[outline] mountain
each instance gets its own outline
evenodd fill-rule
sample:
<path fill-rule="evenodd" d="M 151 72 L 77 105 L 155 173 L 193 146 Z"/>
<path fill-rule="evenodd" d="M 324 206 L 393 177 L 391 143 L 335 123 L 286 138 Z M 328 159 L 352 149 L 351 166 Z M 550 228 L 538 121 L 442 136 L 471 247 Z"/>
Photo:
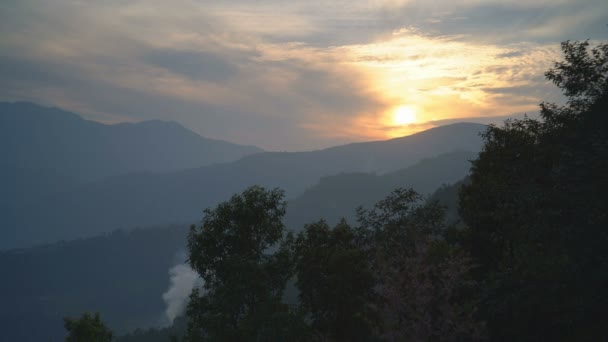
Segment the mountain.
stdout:
<path fill-rule="evenodd" d="M 0 187 L 4 190 L 0 197 L 0 216 L 12 216 L 18 208 L 26 206 L 34 199 L 59 191 L 66 191 L 88 181 L 98 180 L 105 177 L 145 171 L 156 172 L 167 172 L 236 160 L 244 156 L 263 151 L 256 147 L 238 145 L 223 141 L 204 138 L 174 122 L 152 121 L 108 125 L 82 119 L 79 115 L 54 108 L 43 107 L 32 103 L 19 102 L 15 103 L 0 103 L 0 155 Z"/>
<path fill-rule="evenodd" d="M 20 212 L 37 215 L 29 210 L 32 204 L 55 193 L 68 191 L 88 182 L 100 180 L 105 177 L 144 172 L 167 172 L 236 160 L 247 155 L 262 152 L 260 148 L 204 138 L 174 122 L 149 121 L 108 125 L 82 119 L 79 115 L 54 108 L 49 108 L 26 102 L 0 103 L 0 156 L 0 190 L 0 240 L 14 240 L 16 218 Z M 0 242 L 0 248 L 8 245 Z"/>
<path fill-rule="evenodd" d="M 460 226 L 462 225 L 461 219 L 458 211 L 460 199 L 459 196 L 460 191 L 463 186 L 470 184 L 470 177 L 468 176 L 463 179 L 455 183 L 443 185 L 439 188 L 429 197 L 429 201 L 436 201 L 446 208 L 446 220 L 450 223 Z"/>
<path fill-rule="evenodd" d="M 464 151 L 456 151 L 433 158 L 425 159 L 410 167 L 382 175 L 363 173 L 347 173 L 321 178 L 320 182 L 289 203 L 285 220 L 287 225 L 295 229 L 301 229 L 305 224 L 324 219 L 331 225 L 335 225 L 343 217 L 352 222 L 356 217 L 356 207 L 361 206 L 369 208 L 385 197 L 396 188 L 412 188 L 424 196 L 428 196 L 441 185 L 454 183 L 462 179 L 468 174 L 470 167 L 470 161 L 477 157 L 476 153 Z"/>
<path fill-rule="evenodd" d="M 410 166 L 426 157 L 430 157 L 456 150 L 479 151 L 481 147 L 481 138 L 478 133 L 485 129 L 485 125 L 462 123 L 435 128 L 409 136 L 390 140 L 351 144 L 312 152 L 269 152 L 254 154 L 233 162 L 162 174 L 142 173 L 112 177 L 78 186 L 52 195 L 38 198 L 26 207 L 18 208 L 3 216 L 0 225 L 6 228 L 0 232 L 0 248 L 7 248 L 94 235 L 120 228 L 169 224 L 177 222 L 196 222 L 200 217 L 202 209 L 211 206 L 254 184 L 285 189 L 289 198 L 294 198 L 316 183 L 322 177 L 344 172 L 389 172 Z"/>
<path fill-rule="evenodd" d="M 111 176 L 145 171 L 154 172 L 166 172 L 198 167 L 223 162 L 233 161 L 250 154 L 262 152 L 258 147 L 244 146 L 223 141 L 204 138 L 176 123 L 155 120 L 136 123 L 123 123 L 108 125 L 83 119 L 78 115 L 55 108 L 42 107 L 32 103 L 16 102 L 18 103 L 0 103 L 0 152 L 3 157 L 0 161 L 0 169 L 33 170 L 48 171 L 80 181 L 89 181 Z"/>
<path fill-rule="evenodd" d="M 28 249 L 0 252 L 0 267 L 3 277 L 0 284 L 0 328 L 2 341 L 63 341 L 65 333 L 62 318 L 66 316 L 77 316 L 86 311 L 99 311 L 104 319 L 116 333 L 125 333 L 139 327 L 157 327 L 163 322 L 165 306 L 162 295 L 170 285 L 168 270 L 180 261 L 179 252 L 185 250 L 187 225 L 177 226 L 141 229 L 130 231 L 118 231 L 92 238 L 52 244 Z"/>
<path fill-rule="evenodd" d="M 99 311 L 104 319 L 115 332 L 122 334 L 137 328 L 159 327 L 165 307 L 162 296 L 169 286 L 169 269 L 180 261 L 179 254 L 186 249 L 187 224 L 176 226 L 117 231 L 96 237 L 24 249 L 0 252 L 0 267 L 3 271 L 3 280 L 0 285 L 0 330 L 9 341 L 24 341 L 57 340 L 63 337 L 62 316 L 76 315 L 86 310 Z M 427 195 L 442 184 L 461 179 L 467 174 L 474 153 L 459 151 L 423 160 L 410 167 L 383 175 L 356 173 L 324 177 L 319 183 L 288 203 L 285 221 L 289 229 L 298 230 L 305 224 L 323 218 L 334 222 L 343 216 L 351 218 L 357 206 L 370 207 L 397 187 L 411 187 Z M 431 196 L 449 206 L 456 205 L 457 187 L 443 186 Z M 151 340 L 170 334 L 171 330 L 141 331 L 125 338 L 125 341 Z M 448 208 L 448 212 L 455 212 L 455 208 Z"/>

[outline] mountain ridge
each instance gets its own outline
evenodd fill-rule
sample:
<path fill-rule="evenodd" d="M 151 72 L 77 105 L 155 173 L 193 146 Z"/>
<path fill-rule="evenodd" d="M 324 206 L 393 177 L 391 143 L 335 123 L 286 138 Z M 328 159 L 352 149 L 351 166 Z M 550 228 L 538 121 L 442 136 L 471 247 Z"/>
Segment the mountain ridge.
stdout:
<path fill-rule="evenodd" d="M 33 172 L 31 177 L 18 181 L 9 180 L 21 177 L 21 172 L 12 169 L 13 174 L 4 170 L 5 193 L 0 198 L 0 221 L 0 249 L 30 246 L 34 244 L 84 237 L 123 228 L 173 224 L 177 222 L 191 222 L 199 217 L 202 209 L 216 204 L 254 184 L 271 188 L 278 187 L 285 190 L 289 200 L 294 198 L 316 183 L 322 177 L 344 172 L 387 173 L 410 166 L 425 158 L 433 157 L 455 150 L 480 151 L 482 141 L 479 134 L 487 126 L 479 124 L 462 123 L 435 128 L 408 136 L 384 141 L 362 142 L 305 152 L 264 152 L 251 154 L 232 161 L 162 172 L 155 170 L 140 171 L 123 169 L 122 173 L 110 175 L 91 181 L 64 179 L 45 171 Z M 44 155 L 50 165 L 60 163 L 51 156 Z M 120 129 L 132 127 L 138 124 L 120 124 Z M 65 148 L 81 148 L 68 143 Z M 84 140 L 91 138 L 81 133 L 80 138 Z M 75 170 L 80 170 L 84 167 L 77 163 Z M 30 186 L 33 177 L 38 185 Z M 156 163 L 157 154 L 150 156 Z M 159 126 L 158 122 L 145 125 Z M 130 139 L 128 134 L 122 138 Z"/>
<path fill-rule="evenodd" d="M 321 178 L 318 183 L 287 204 L 288 208 L 285 220 L 289 227 L 303 227 L 304 224 L 323 219 L 331 225 L 336 225 L 341 218 L 345 218 L 351 222 L 356 219 L 355 210 L 358 206 L 370 207 L 385 197 L 396 188 L 412 188 L 425 197 L 429 195 L 443 184 L 450 184 L 458 181 L 467 175 L 470 168 L 470 160 L 476 159 L 477 153 L 466 151 L 454 151 L 431 158 L 426 158 L 409 167 L 381 175 L 368 173 L 342 173 Z"/>
<path fill-rule="evenodd" d="M 161 295 L 169 286 L 168 268 L 184 261 L 178 257 L 186 247 L 186 238 L 189 224 L 198 222 L 203 214 L 201 210 L 196 220 L 186 221 L 182 224 L 165 227 L 134 228 L 104 233 L 91 237 L 0 252 L 0 268 L 5 271 L 5 281 L 0 284 L 0 302 L 8 304 L 0 308 L 0 327 L 12 340 L 27 341 L 37 341 L 44 337 L 54 336 L 58 338 L 62 337 L 61 316 L 74 315 L 86 310 L 99 311 L 110 326 L 119 334 L 135 329 L 158 326 L 165 306 Z M 336 221 L 342 214 L 354 213 L 356 207 L 360 205 L 368 208 L 391 191 L 393 186 L 412 187 L 420 192 L 427 193 L 445 183 L 465 175 L 468 169 L 468 159 L 473 153 L 459 151 L 420 161 L 411 167 L 383 175 L 360 173 L 354 174 L 364 182 L 355 189 L 356 196 L 343 190 L 351 189 L 350 174 L 341 174 L 324 177 L 315 187 L 336 184 L 335 180 L 343 181 L 339 187 L 328 189 L 336 194 L 313 208 L 296 204 L 308 195 L 303 194 L 287 203 L 287 214 L 284 219 L 287 229 L 298 232 L 305 223 L 311 223 L 323 217 L 329 221 Z M 326 205 L 332 201 L 341 201 L 346 198 L 336 209 Z M 371 185 L 373 192 L 358 190 L 366 184 Z M 108 304 L 117 299 L 125 306 L 116 307 Z M 33 325 L 39 326 L 43 332 L 26 329 Z M 13 310 L 12 306 L 18 306 L 21 310 Z M 293 216 L 298 218 L 300 222 L 294 222 Z M 349 222 L 355 223 L 350 215 Z M 16 322 L 29 322 L 24 325 Z M 333 214 L 325 217 L 329 211 Z"/>
<path fill-rule="evenodd" d="M 52 168 L 60 170 L 62 174 L 85 181 L 89 181 L 123 173 L 142 171 L 165 172 L 236 160 L 249 154 L 264 152 L 260 147 L 241 145 L 221 140 L 206 138 L 173 121 L 152 120 L 133 123 L 106 124 L 85 119 L 77 114 L 54 107 L 43 107 L 30 102 L 0 103 L 0 148 L 6 157 L 0 164 L 4 167 L 12 167 L 18 169 L 43 169 Z"/>

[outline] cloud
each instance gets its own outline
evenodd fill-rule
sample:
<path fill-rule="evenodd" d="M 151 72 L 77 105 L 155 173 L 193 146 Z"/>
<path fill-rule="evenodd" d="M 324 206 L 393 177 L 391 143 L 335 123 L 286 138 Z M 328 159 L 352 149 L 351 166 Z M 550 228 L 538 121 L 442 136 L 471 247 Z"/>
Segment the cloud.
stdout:
<path fill-rule="evenodd" d="M 0 100 L 28 100 L 62 107 L 84 114 L 87 118 L 108 122 L 154 119 L 174 120 L 203 135 L 259 146 L 269 150 L 307 150 L 347 142 L 385 138 L 411 133 L 436 120 L 533 110 L 541 100 L 560 100 L 559 93 L 541 77 L 552 61 L 559 59 L 559 41 L 565 38 L 605 37 L 608 8 L 604 1 L 586 0 L 581 2 L 537 0 L 523 2 L 491 1 L 392 1 L 388 0 L 280 2 L 275 0 L 222 2 L 186 0 L 171 1 L 51 1 L 19 0 L 0 3 L 0 70 Z M 388 116 L 393 106 L 415 105 L 422 125 L 394 126 Z"/>
<path fill-rule="evenodd" d="M 601 0 L 590 0 L 578 1 L 556 0 L 507 1 L 499 0 L 477 1 L 447 1 L 435 0 L 437 1 L 410 1 L 397 6 L 390 7 L 385 11 L 386 27 L 394 30 L 404 27 L 412 27 L 424 32 L 435 35 L 451 35 L 460 36 L 470 42 L 482 43 L 507 44 L 523 42 L 536 42 L 540 43 L 557 42 L 567 39 L 603 39 L 607 34 L 606 22 L 608 18 L 608 3 Z"/>
<path fill-rule="evenodd" d="M 507 115 L 490 116 L 474 117 L 465 117 L 433 121 L 428 123 L 435 126 L 439 126 L 452 124 L 462 122 L 472 122 L 486 124 L 494 124 L 499 126 L 503 124 L 506 120 L 511 119 L 522 119 L 525 117 L 536 118 L 540 117 L 538 113 L 511 113 Z"/>
<path fill-rule="evenodd" d="M 237 67 L 218 56 L 210 53 L 195 51 L 181 51 L 166 49 L 157 49 L 146 54 L 144 60 L 149 63 L 164 68 L 169 71 L 180 74 L 190 79 L 214 82 L 223 82 L 239 73 Z"/>
<path fill-rule="evenodd" d="M 232 15 L 236 8 L 213 8 L 203 13 L 193 2 L 183 1 L 184 8 L 158 3 L 154 6 L 133 5 L 119 6 L 117 2 L 100 5 L 90 2 L 73 7 L 66 1 L 37 7 L 26 1 L 15 6 L 12 12 L 33 12 L 20 25 L 29 29 L 4 37 L 0 44 L 4 47 L 2 65 L 15 71 L 0 81 L 0 87 L 10 89 L 4 99 L 28 99 L 56 105 L 83 112 L 89 118 L 106 121 L 127 116 L 132 120 L 151 119 L 165 119 L 176 120 L 202 134 L 270 148 L 285 147 L 292 149 L 315 148 L 334 143 L 310 136 L 310 132 L 298 131 L 300 124 L 329 115 L 347 115 L 372 106 L 375 100 L 367 96 L 364 82 L 357 78 L 357 71 L 341 63 L 335 57 L 314 48 L 291 43 L 276 43 L 255 35 L 259 30 L 243 32 L 248 21 Z M 268 140 L 284 129 L 292 130 L 281 137 L 292 141 Z M 110 16 L 110 8 L 115 8 L 119 18 Z M 257 135 L 248 134 L 255 129 Z"/>

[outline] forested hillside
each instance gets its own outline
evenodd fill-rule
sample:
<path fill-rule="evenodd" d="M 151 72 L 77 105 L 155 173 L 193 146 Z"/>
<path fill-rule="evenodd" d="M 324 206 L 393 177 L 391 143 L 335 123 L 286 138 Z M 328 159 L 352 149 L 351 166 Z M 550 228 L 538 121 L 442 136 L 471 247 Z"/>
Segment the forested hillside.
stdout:
<path fill-rule="evenodd" d="M 132 231 L 117 231 L 98 237 L 54 244 L 27 249 L 0 252 L 0 268 L 3 274 L 3 280 L 0 285 L 0 325 L 3 341 L 46 341 L 50 338 L 57 341 L 63 334 L 62 317 L 75 315 L 87 310 L 100 311 L 114 330 L 119 332 L 133 330 L 138 327 L 158 326 L 166 323 L 165 306 L 162 296 L 169 286 L 169 268 L 184 261 L 180 252 L 185 250 L 187 225 L 170 227 L 141 229 Z"/>
<path fill-rule="evenodd" d="M 7 324 L 0 323 L 0 328 L 11 332 L 22 341 L 35 340 L 39 335 L 33 337 L 26 325 L 12 325 L 16 320 L 47 327 L 56 333 L 50 336 L 60 336 L 62 332 L 58 324 L 65 311 L 71 315 L 89 309 L 99 311 L 116 332 L 123 333 L 139 328 L 156 327 L 166 320 L 162 295 L 169 286 L 169 268 L 184 261 L 179 256 L 185 252 L 187 227 L 199 221 L 194 220 L 173 227 L 137 229 L 133 231 L 115 231 L 104 236 L 0 253 L 0 263 L 7 276 L 3 284 L 5 291 L 0 293 L 0 299 L 19 306 L 23 312 L 14 312 L 9 305 L 0 310 Z M 470 161 L 476 154 L 468 152 L 454 152 L 426 159 L 410 167 L 383 175 L 367 174 L 341 174 L 322 179 L 320 184 L 289 202 L 285 222 L 290 231 L 301 231 L 305 224 L 324 217 L 337 222 L 342 216 L 353 219 L 358 206 L 370 207 L 397 187 L 410 186 L 423 193 L 428 193 L 444 184 L 460 179 L 468 173 Z M 130 309 L 124 311 L 121 306 L 115 306 L 113 298 L 117 298 Z M 30 285 L 26 289 L 20 286 L 25 283 Z"/>
<path fill-rule="evenodd" d="M 337 224 L 342 217 L 352 221 L 356 218 L 356 209 L 360 206 L 369 208 L 379 201 L 396 188 L 411 188 L 426 196 L 430 194 L 443 184 L 452 184 L 464 178 L 469 172 L 471 160 L 475 159 L 477 154 L 472 152 L 457 151 L 426 159 L 410 167 L 382 175 L 363 173 L 340 174 L 321 178 L 319 184 L 309 189 L 293 200 L 289 201 L 285 221 L 287 226 L 299 229 L 308 223 L 321 219 L 325 220 L 332 225 Z"/>
<path fill-rule="evenodd" d="M 291 153 L 268 152 L 251 155 L 234 162 L 161 174 L 149 172 L 112 177 L 70 188 L 48 195 L 40 194 L 31 198 L 27 205 L 7 209 L 0 217 L 0 225 L 7 227 L 0 232 L 0 248 L 21 247 L 67 239 L 86 237 L 116 229 L 171 224 L 177 222 L 192 222 L 199 219 L 201 209 L 213 205 L 253 184 L 284 188 L 290 198 L 294 198 L 313 185 L 322 177 L 344 172 L 389 172 L 410 166 L 423 159 L 458 150 L 477 152 L 481 146 L 481 137 L 477 134 L 484 129 L 485 125 L 464 123 L 438 127 L 410 136 L 390 140 L 353 144 L 316 151 Z"/>

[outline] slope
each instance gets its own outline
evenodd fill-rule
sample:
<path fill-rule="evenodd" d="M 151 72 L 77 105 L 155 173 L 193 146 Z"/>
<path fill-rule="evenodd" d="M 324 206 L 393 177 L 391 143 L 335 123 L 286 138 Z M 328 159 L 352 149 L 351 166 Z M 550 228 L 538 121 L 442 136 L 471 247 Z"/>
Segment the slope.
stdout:
<path fill-rule="evenodd" d="M 213 205 L 253 184 L 258 184 L 267 187 L 279 187 L 285 189 L 289 198 L 293 198 L 315 183 L 322 177 L 343 172 L 387 172 L 410 166 L 426 157 L 431 157 L 457 149 L 477 152 L 481 147 L 481 139 L 478 134 L 485 126 L 477 124 L 456 124 L 436 128 L 410 136 L 391 140 L 352 144 L 318 151 L 290 153 L 286 152 L 268 152 L 251 155 L 234 162 L 164 174 L 144 173 L 113 177 L 90 183 L 49 196 L 40 198 L 26 207 L 14 210 L 1 225 L 7 228 L 0 233 L 0 248 L 6 248 L 88 236 L 120 228 L 169 224 L 177 222 L 193 222 L 198 219 L 202 209 Z"/>
<path fill-rule="evenodd" d="M 443 184 L 450 184 L 458 181 L 468 174 L 470 167 L 469 161 L 476 158 L 476 153 L 463 151 L 456 151 L 433 158 L 425 159 L 410 167 L 383 175 L 364 173 L 347 173 L 322 178 L 317 185 L 309 189 L 300 196 L 289 202 L 286 223 L 290 228 L 297 230 L 302 228 L 304 224 L 316 221 L 322 218 L 332 225 L 337 223 L 343 217 L 353 222 L 356 215 L 355 209 L 359 206 L 370 207 L 378 201 L 385 197 L 393 190 L 400 187 L 405 188 L 411 187 L 418 192 L 426 196 Z"/>

